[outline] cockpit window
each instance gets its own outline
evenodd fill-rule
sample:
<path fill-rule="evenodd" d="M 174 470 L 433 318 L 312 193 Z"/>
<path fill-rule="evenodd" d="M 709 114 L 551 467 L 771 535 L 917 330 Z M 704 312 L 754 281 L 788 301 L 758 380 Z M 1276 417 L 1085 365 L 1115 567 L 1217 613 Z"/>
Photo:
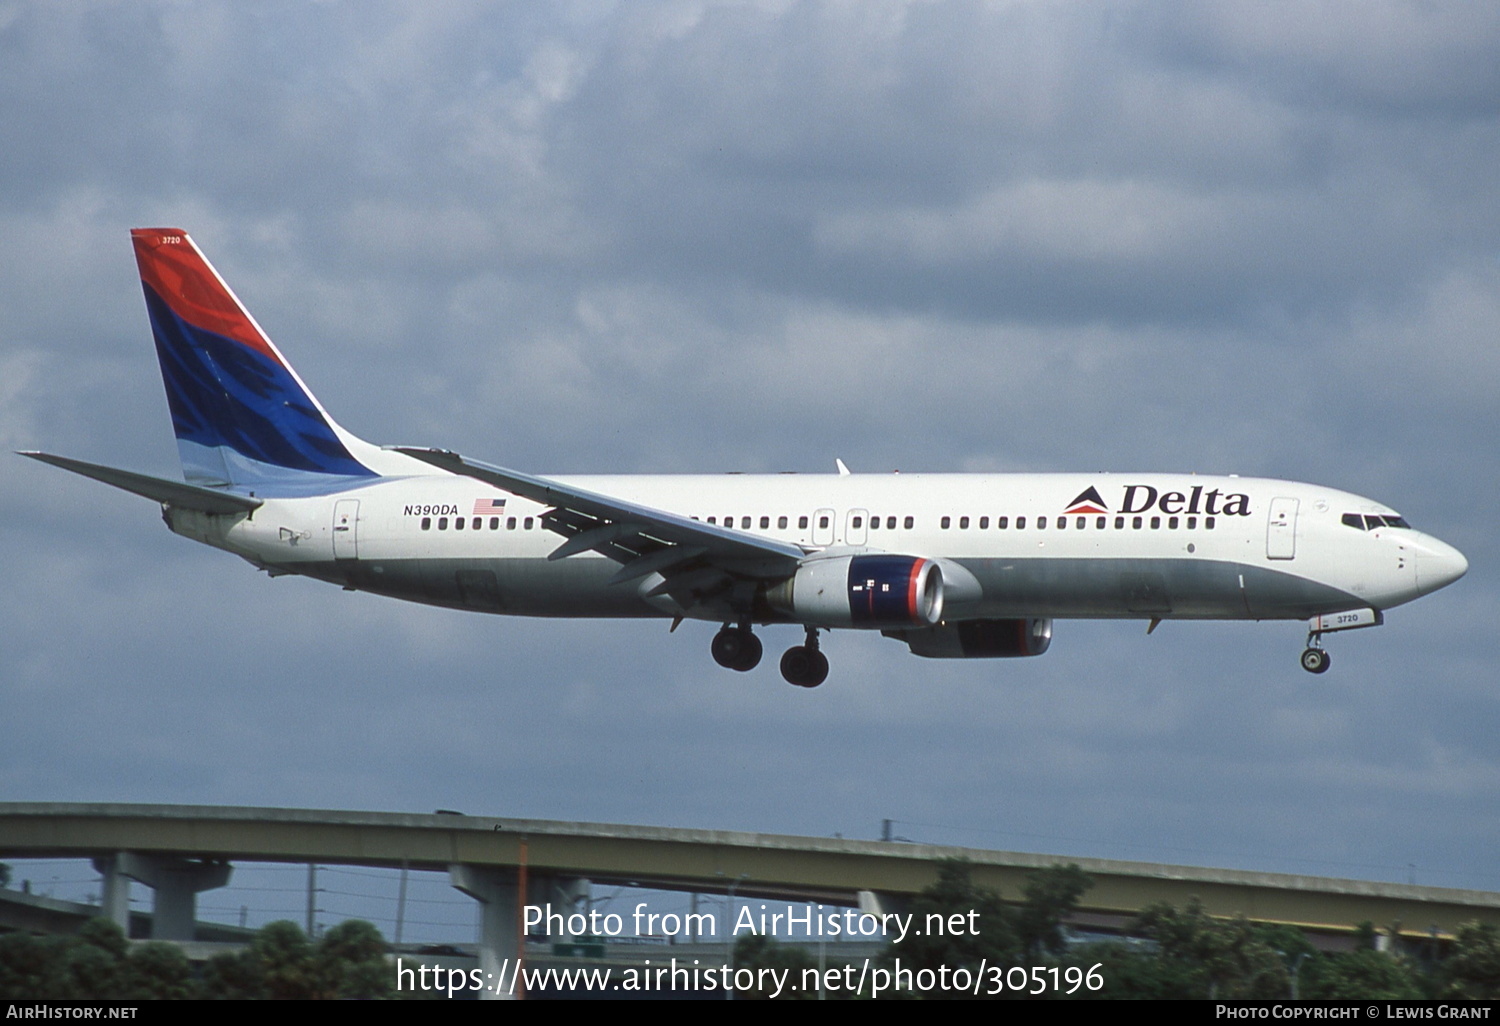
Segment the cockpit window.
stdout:
<path fill-rule="evenodd" d="M 1403 517 L 1392 515 L 1383 515 L 1348 513 L 1342 515 L 1341 521 L 1344 525 L 1363 530 L 1373 530 L 1383 527 L 1388 527 L 1410 529 L 1410 525 Z"/>

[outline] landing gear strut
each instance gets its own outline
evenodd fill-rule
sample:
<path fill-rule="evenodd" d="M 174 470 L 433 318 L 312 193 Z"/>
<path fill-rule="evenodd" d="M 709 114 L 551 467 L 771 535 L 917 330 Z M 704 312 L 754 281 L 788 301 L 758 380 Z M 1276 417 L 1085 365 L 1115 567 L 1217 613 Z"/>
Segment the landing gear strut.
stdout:
<path fill-rule="evenodd" d="M 807 627 L 806 632 L 806 644 L 789 648 L 784 654 L 780 663 L 781 673 L 788 682 L 796 686 L 808 688 L 816 687 L 825 681 L 829 672 L 828 660 L 819 649 L 816 627 Z"/>
<path fill-rule="evenodd" d="M 762 659 L 763 645 L 752 632 L 748 623 L 735 627 L 726 624 L 715 636 L 711 645 L 711 652 L 715 660 L 720 666 L 742 672 L 754 669 Z"/>
<path fill-rule="evenodd" d="M 1323 634 L 1377 626 L 1384 622 L 1383 612 L 1373 608 L 1347 610 L 1312 617 L 1309 622 L 1307 646 L 1300 658 L 1301 667 L 1310 673 L 1321 674 L 1328 670 L 1331 660 L 1329 655 L 1322 647 Z"/>

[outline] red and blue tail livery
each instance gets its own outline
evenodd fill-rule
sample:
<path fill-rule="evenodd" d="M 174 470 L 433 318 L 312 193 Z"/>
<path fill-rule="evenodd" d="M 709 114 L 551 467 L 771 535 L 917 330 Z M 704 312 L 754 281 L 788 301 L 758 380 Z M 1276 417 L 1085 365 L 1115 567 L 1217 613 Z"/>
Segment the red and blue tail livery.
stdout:
<path fill-rule="evenodd" d="M 349 478 L 368 478 L 376 474 L 350 452 L 350 438 L 336 426 L 186 233 L 170 228 L 133 229 L 132 238 L 185 476 L 192 483 L 208 486 L 254 487 L 264 495 L 285 488 L 347 487 Z"/>

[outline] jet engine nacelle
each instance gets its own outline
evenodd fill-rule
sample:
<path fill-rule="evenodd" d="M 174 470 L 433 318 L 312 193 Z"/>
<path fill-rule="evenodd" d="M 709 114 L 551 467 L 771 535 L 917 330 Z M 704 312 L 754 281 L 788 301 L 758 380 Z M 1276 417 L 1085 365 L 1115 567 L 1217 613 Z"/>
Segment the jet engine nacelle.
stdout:
<path fill-rule="evenodd" d="M 1018 619 L 978 620 L 942 624 L 919 629 L 885 630 L 886 635 L 907 642 L 912 654 L 930 658 L 998 658 L 1035 656 L 1043 654 L 1051 644 L 1052 620 L 1044 618 L 1022 618 Z"/>
<path fill-rule="evenodd" d="M 806 625 L 875 629 L 930 626 L 941 621 L 944 596 L 943 574 L 936 562 L 920 557 L 886 554 L 870 554 L 810 560 L 799 567 L 796 574 L 766 591 L 768 605 Z"/>

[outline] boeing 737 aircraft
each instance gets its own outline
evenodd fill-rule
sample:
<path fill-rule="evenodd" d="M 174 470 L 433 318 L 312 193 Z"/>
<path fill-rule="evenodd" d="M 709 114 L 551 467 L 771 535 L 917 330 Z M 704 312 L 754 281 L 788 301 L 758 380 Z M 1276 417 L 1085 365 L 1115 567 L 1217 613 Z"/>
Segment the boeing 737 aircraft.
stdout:
<path fill-rule="evenodd" d="M 818 633 L 835 628 L 878 630 L 922 657 L 948 658 L 1037 656 L 1050 645 L 1054 620 L 1080 618 L 1182 619 L 1308 619 L 1304 669 L 1321 674 L 1330 663 L 1321 638 L 1330 632 L 1380 625 L 1384 611 L 1444 587 L 1467 572 L 1465 557 L 1376 501 L 1324 487 L 1278 480 L 1167 474 L 855 474 L 781 475 L 537 477 L 436 449 L 376 446 L 351 435 L 332 419 L 187 235 L 178 229 L 139 229 L 131 232 L 186 482 L 166 480 L 40 452 L 25 455 L 157 501 L 171 531 L 240 556 L 271 575 L 301 574 L 356 590 L 459 609 L 551 617 L 655 617 L 719 622 L 710 650 L 720 666 L 747 672 L 762 659 L 755 625 L 798 624 L 806 638 L 781 657 L 781 673 L 793 685 L 816 687 L 829 674 Z"/>

